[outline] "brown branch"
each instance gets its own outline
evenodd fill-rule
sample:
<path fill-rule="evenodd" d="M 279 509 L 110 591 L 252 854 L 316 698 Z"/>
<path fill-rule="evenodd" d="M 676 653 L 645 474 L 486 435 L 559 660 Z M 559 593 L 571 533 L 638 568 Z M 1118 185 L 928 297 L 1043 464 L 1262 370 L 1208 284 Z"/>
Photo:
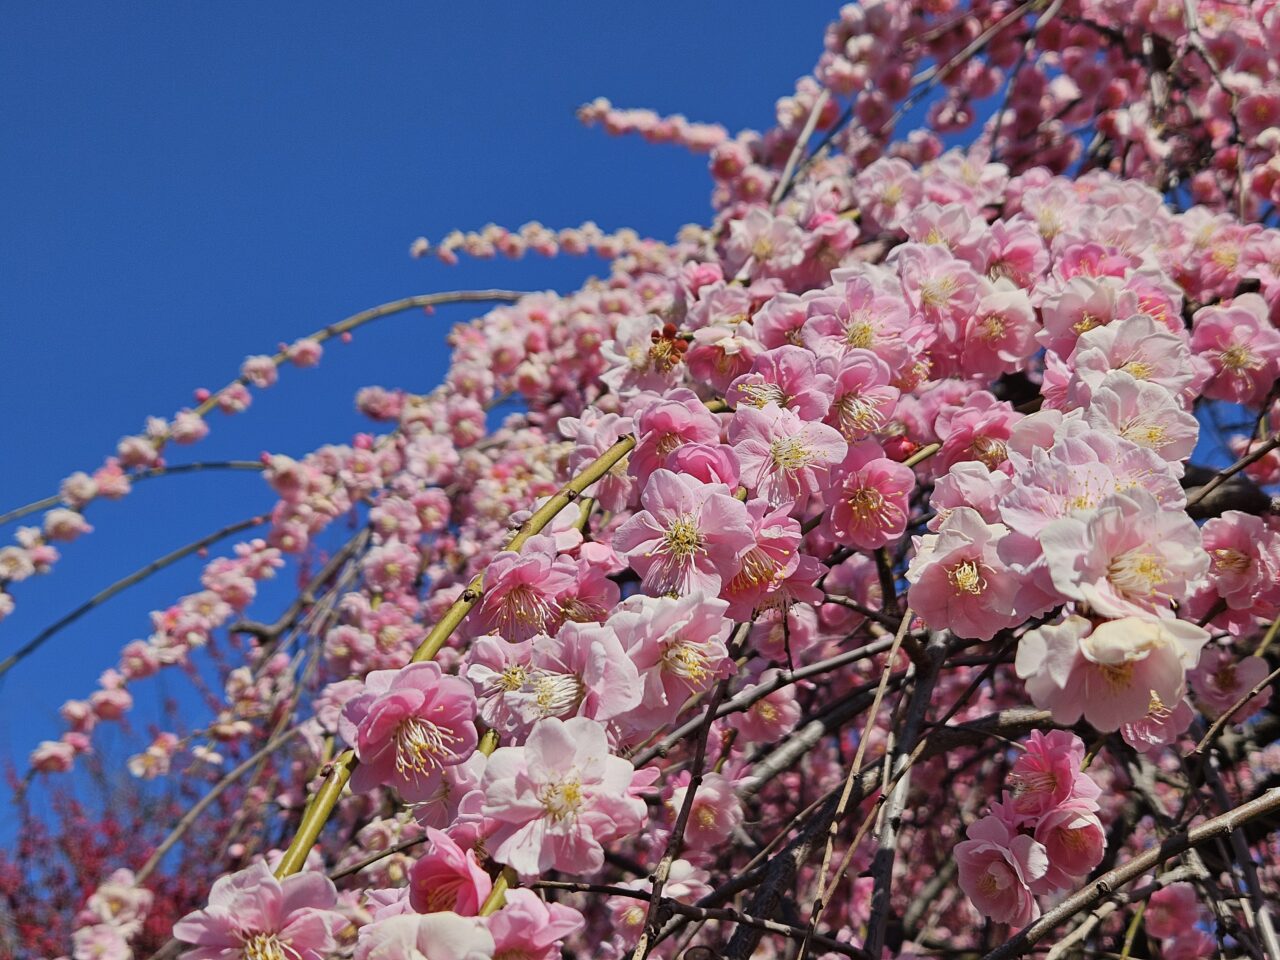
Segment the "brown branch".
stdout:
<path fill-rule="evenodd" d="M 227 526 L 163 556 L 105 588 L 45 629 L 0 663 L 0 677 L 59 632 L 114 596 L 154 574 L 224 538 L 265 523 L 266 517 L 256 516 Z"/>

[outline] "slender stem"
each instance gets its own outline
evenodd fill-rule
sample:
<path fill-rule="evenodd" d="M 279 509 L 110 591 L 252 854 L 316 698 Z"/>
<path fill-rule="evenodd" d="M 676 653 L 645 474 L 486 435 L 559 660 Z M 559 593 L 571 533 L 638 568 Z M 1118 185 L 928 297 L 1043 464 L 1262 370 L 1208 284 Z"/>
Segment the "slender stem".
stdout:
<path fill-rule="evenodd" d="M 1280 676 L 1280 668 L 1277 668 L 1259 681 L 1246 692 L 1214 721 L 1192 752 L 1192 755 L 1203 757 L 1206 751 L 1235 713 L 1261 692 L 1269 685 Z"/>
<path fill-rule="evenodd" d="M 228 461 L 203 461 L 183 464 L 159 466 L 128 474 L 128 479 L 133 483 L 159 477 L 206 471 L 222 470 L 243 471 L 260 471 L 265 468 L 261 461 L 226 460 Z M 36 512 L 57 506 L 62 501 L 60 495 L 52 495 L 0 514 L 0 526 Z"/>
<path fill-rule="evenodd" d="M 1226 468 L 1219 472 L 1207 483 L 1188 496 L 1186 505 L 1188 509 L 1196 505 L 1231 477 L 1259 460 L 1272 450 L 1280 446 L 1280 434 L 1276 434 Z"/>
<path fill-rule="evenodd" d="M 769 212 L 774 212 L 783 198 L 788 194 L 792 184 L 792 177 L 797 164 L 815 129 L 820 116 L 830 98 L 830 90 L 824 87 L 815 99 L 804 126 L 790 154 L 770 200 Z"/>
<path fill-rule="evenodd" d="M 31 654 L 56 634 L 89 612 L 129 587 L 224 538 L 265 523 L 267 518 L 255 516 L 225 527 L 161 557 L 105 588 L 48 627 L 0 663 L 0 676 Z"/>
<path fill-rule="evenodd" d="M 209 806 L 233 783 L 254 766 L 284 745 L 300 732 L 301 727 L 294 727 L 269 740 L 263 747 L 229 772 L 189 809 L 160 844 L 137 873 L 136 883 L 140 885 L 148 878 L 164 857 Z"/>

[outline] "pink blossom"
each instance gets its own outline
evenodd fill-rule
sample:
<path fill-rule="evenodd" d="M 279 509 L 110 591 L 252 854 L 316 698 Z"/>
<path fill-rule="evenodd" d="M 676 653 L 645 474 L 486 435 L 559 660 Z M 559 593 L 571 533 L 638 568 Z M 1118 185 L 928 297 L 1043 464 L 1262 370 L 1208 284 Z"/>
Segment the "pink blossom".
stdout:
<path fill-rule="evenodd" d="M 705 484 L 720 483 L 732 489 L 738 485 L 740 468 L 732 447 L 718 443 L 712 444 L 691 443 L 681 445 L 666 456 L 663 466 L 674 473 L 693 477 Z"/>
<path fill-rule="evenodd" d="M 1208 575 L 1218 593 L 1232 609 L 1251 610 L 1261 603 L 1274 604 L 1280 601 L 1280 535 L 1266 526 L 1260 517 L 1229 509 L 1218 517 L 1210 518 L 1201 529 L 1203 546 L 1210 558 Z"/>
<path fill-rule="evenodd" d="M 1176 462 L 1186 459 L 1194 449 L 1199 433 L 1199 424 L 1195 417 L 1183 408 L 1179 400 L 1163 387 L 1155 383 L 1135 379 L 1126 371 L 1111 371 L 1094 385 L 1086 412 L 1086 421 L 1094 428 L 1115 434 L 1143 447 L 1150 448 L 1165 460 Z"/>
<path fill-rule="evenodd" d="M 1203 651 L 1196 667 L 1189 675 L 1190 683 L 1202 712 L 1215 720 L 1232 707 L 1245 693 L 1264 680 L 1272 670 L 1266 660 L 1258 656 L 1236 657 L 1231 651 L 1218 647 L 1210 647 Z M 1239 723 L 1266 707 L 1271 699 L 1271 689 L 1266 687 L 1231 715 L 1230 721 Z"/>
<path fill-rule="evenodd" d="M 982 915 L 1020 929 L 1040 916 L 1040 909 L 1029 887 L 1045 875 L 1049 867 L 1049 858 L 1044 846 L 1026 834 L 1014 834 L 997 817 L 989 815 L 971 825 L 967 831 L 968 839 L 956 845 L 953 854 L 958 865 L 960 886 Z"/>
<path fill-rule="evenodd" d="M 399 670 L 377 670 L 366 676 L 364 692 L 345 703 L 339 723 L 339 733 L 355 750 L 360 763 L 351 779 L 352 790 L 363 793 L 381 784 L 395 785 L 408 794 L 432 793 L 442 768 L 464 762 L 474 751 L 479 738 L 474 723 L 477 702 L 469 684 L 460 678 L 444 675 L 436 662 L 413 663 Z"/>
<path fill-rule="evenodd" d="M 173 926 L 174 938 L 195 946 L 183 955 L 189 960 L 257 960 L 262 957 L 290 956 L 305 960 L 326 960 L 336 948 L 335 935 L 347 925 L 346 917 L 334 910 L 338 896 L 332 882 L 321 873 L 306 871 L 278 881 L 266 864 L 260 861 L 247 868 L 219 878 L 212 886 L 207 908 L 187 914 Z"/>
<path fill-rule="evenodd" d="M 883 456 L 883 450 L 874 442 L 864 441 L 851 445 L 845 458 L 834 474 L 839 480 L 833 483 L 827 497 L 831 504 L 828 522 L 833 539 L 844 545 L 860 549 L 876 549 L 896 540 L 904 534 L 910 513 L 909 501 L 916 484 L 915 471 Z"/>
<path fill-rule="evenodd" d="M 492 960 L 495 950 L 494 939 L 483 920 L 473 917 L 464 917 L 448 912 L 437 912 L 423 915 L 411 914 L 392 915 L 361 928 L 355 949 L 354 960 Z"/>
<path fill-rule="evenodd" d="M 1073 888 L 1101 862 L 1107 845 L 1104 828 L 1096 813 L 1097 805 L 1090 799 L 1074 798 L 1065 801 L 1047 811 L 1038 821 L 1034 829 L 1034 839 L 1045 847 L 1048 857 L 1049 867 L 1044 876 L 1032 885 L 1035 892 L 1042 893 Z"/>
<path fill-rule="evenodd" d="M 1197 715 L 1185 697 L 1172 706 L 1152 703 L 1146 716 L 1140 719 L 1122 724 L 1119 730 L 1125 742 L 1141 752 L 1152 755 L 1173 744 L 1179 736 L 1187 731 Z"/>
<path fill-rule="evenodd" d="M 645 509 L 631 517 L 614 534 L 613 547 L 641 575 L 645 588 L 654 594 L 673 593 L 682 595 L 701 590 L 713 594 L 719 593 L 722 583 L 733 578 L 739 560 L 753 542 L 745 506 L 729 494 L 728 488 L 720 484 L 706 484 L 661 468 L 653 473 L 640 499 Z"/>
<path fill-rule="evenodd" d="M 720 425 L 717 419 L 691 391 L 674 391 L 666 398 L 648 406 L 638 419 L 637 430 L 639 441 L 629 458 L 629 468 L 640 484 L 645 484 L 654 471 L 662 466 L 665 457 L 687 443 L 718 444 L 720 439 Z"/>
<path fill-rule="evenodd" d="M 833 287 L 808 303 L 808 319 L 802 329 L 802 337 L 805 345 L 819 354 L 841 354 L 853 350 L 866 350 L 884 362 L 893 373 L 906 365 L 913 351 L 905 339 L 911 327 L 911 317 L 899 291 L 879 287 L 868 278 L 855 277 Z"/>
<path fill-rule="evenodd" d="M 732 781 L 717 772 L 704 774 L 701 784 L 695 794 L 685 834 L 688 849 L 695 851 L 710 851 L 729 840 L 742 823 L 744 814 Z M 674 815 L 682 809 L 689 788 L 687 784 L 674 789 L 668 804 Z"/>
<path fill-rule="evenodd" d="M 1057 723 L 1070 724 L 1082 717 L 1100 731 L 1111 732 L 1123 724 L 1142 721 L 1151 711 L 1177 703 L 1185 693 L 1185 672 L 1194 665 L 1209 635 L 1201 628 L 1182 620 L 1133 617 L 1107 621 L 1094 628 L 1083 617 L 1071 616 L 1062 622 L 1030 630 L 1020 639 L 1015 666 L 1017 675 L 1027 681 L 1027 690 L 1036 706 L 1051 711 Z"/>
<path fill-rule="evenodd" d="M 1021 418 L 1008 403 L 997 401 L 990 393 L 980 392 L 967 397 L 962 406 L 944 409 L 935 420 L 935 429 L 943 445 L 935 456 L 937 470 L 946 472 L 953 464 L 966 460 L 979 460 L 992 470 L 1000 469 L 1009 470 L 1005 465 L 1007 458 L 1007 442 L 1014 426 Z"/>
<path fill-rule="evenodd" d="M 1163 939 L 1188 932 L 1199 922 L 1201 913 L 1195 888 L 1189 883 L 1181 882 L 1168 885 L 1154 892 L 1148 899 L 1143 921 L 1145 927 L 1152 936 Z"/>
<path fill-rule="evenodd" d="M 1002 524 L 986 524 L 975 510 L 963 507 L 954 510 L 940 527 L 938 533 L 916 538 L 916 552 L 905 575 L 909 583 L 908 601 L 915 612 L 934 630 L 948 629 L 964 638 L 991 639 L 999 630 L 1016 625 L 1024 616 L 1018 609 L 1019 584 L 997 555 L 997 543 L 1008 531 Z"/>
<path fill-rule="evenodd" d="M 1063 357 L 1070 356 L 1079 337 L 1088 331 L 1140 312 L 1136 296 L 1114 278 L 1076 276 L 1066 282 L 1059 293 L 1046 297 L 1042 305 L 1044 328 L 1037 336 L 1041 344 Z"/>
<path fill-rule="evenodd" d="M 1079 512 L 1046 525 L 1040 536 L 1054 587 L 1066 597 L 1086 602 L 1101 615 L 1119 617 L 1133 614 L 1171 617 L 1170 603 L 1184 598 L 1190 585 L 1205 573 L 1209 560 L 1200 545 L 1200 530 L 1184 512 L 1163 509 L 1146 490 L 1133 489 L 1126 494 L 1114 493 L 1103 499 L 1096 509 Z"/>
<path fill-rule="evenodd" d="M 493 558 L 485 572 L 485 593 L 475 616 L 482 630 L 496 632 L 511 643 L 525 640 L 540 632 L 553 631 L 563 618 L 556 596 L 572 591 L 576 577 L 576 565 L 569 558 L 555 555 L 550 538 L 535 538 L 521 552 L 503 551 Z"/>
<path fill-rule="evenodd" d="M 257 355 L 246 358 L 241 367 L 241 377 L 249 383 L 258 388 L 267 388 L 276 383 L 278 378 L 278 368 L 272 357 L 265 355 Z"/>
<path fill-rule="evenodd" d="M 749 490 L 775 506 L 794 501 L 796 511 L 803 510 L 811 498 L 818 494 L 826 484 L 830 469 L 846 455 L 848 445 L 836 430 L 821 423 L 801 420 L 796 414 L 770 403 L 760 410 L 747 406 L 736 411 L 729 427 L 729 441 L 733 444 L 742 469 L 742 480 Z"/>
<path fill-rule="evenodd" d="M 825 362 L 834 379 L 834 398 L 824 421 L 839 430 L 846 440 L 853 442 L 884 430 L 891 418 L 901 392 L 890 384 L 891 374 L 888 366 L 869 350 L 855 348 L 843 353 L 828 355 Z"/>
<path fill-rule="evenodd" d="M 725 616 L 729 605 L 723 600 L 696 593 L 675 599 L 637 596 L 625 600 L 608 621 L 636 666 L 644 686 L 641 703 L 622 719 L 630 728 L 647 733 L 672 720 L 690 696 L 708 689 L 715 680 L 733 669 L 726 645 L 731 625 Z"/>
<path fill-rule="evenodd" d="M 604 727 L 596 721 L 580 716 L 565 722 L 553 717 L 536 723 L 523 747 L 499 747 L 491 756 L 484 775 L 484 815 L 498 824 L 488 843 L 494 861 L 509 865 L 524 877 L 554 869 L 572 874 L 591 873 L 603 866 L 603 843 L 637 832 L 645 820 L 645 804 L 631 794 L 634 769 L 628 761 L 610 754 Z"/>
<path fill-rule="evenodd" d="M 426 833 L 429 845 L 427 852 L 414 863 L 409 875 L 409 899 L 413 909 L 421 913 L 449 911 L 465 916 L 475 916 L 490 893 L 492 883 L 487 872 L 478 865 L 474 850 L 463 851 L 448 834 L 428 827 Z"/>
<path fill-rule="evenodd" d="M 1093 803 L 1100 794 L 1100 788 L 1080 769 L 1085 755 L 1085 746 L 1079 738 L 1067 731 L 1055 730 L 1046 734 L 1036 731 L 1031 733 L 1025 745 L 1027 749 L 1015 762 L 1010 773 L 1010 781 L 1014 788 L 1011 798 L 1005 801 L 1005 809 L 1016 815 L 1021 822 L 1037 821 L 1053 808 L 1069 800 L 1083 799 Z"/>
<path fill-rule="evenodd" d="M 1110 371 L 1122 371 L 1137 380 L 1158 385 L 1175 397 L 1181 397 L 1191 388 L 1196 378 L 1185 336 L 1174 335 L 1163 325 L 1143 313 L 1090 330 L 1081 335 L 1071 356 L 1075 389 L 1068 393 L 1072 403 L 1086 403 L 1092 391 Z"/>
<path fill-rule="evenodd" d="M 1197 354 L 1208 358 L 1214 373 L 1203 389 L 1206 397 L 1253 405 L 1260 404 L 1280 373 L 1280 332 L 1271 325 L 1265 300 L 1255 294 L 1242 294 L 1227 305 L 1201 308 L 1194 317 L 1190 348 Z"/>
<path fill-rule="evenodd" d="M 793 412 L 803 421 L 819 420 L 826 416 L 834 395 L 834 385 L 831 377 L 819 367 L 817 357 L 810 350 L 790 345 L 783 345 L 760 354 L 753 360 L 750 371 L 735 379 L 726 393 L 726 400 L 735 407 L 751 407 L 762 409 L 771 404 Z"/>
<path fill-rule="evenodd" d="M 771 510 L 767 504 L 758 499 L 747 502 L 747 507 L 754 543 L 741 557 L 739 571 L 722 589 L 722 594 L 730 603 L 728 614 L 735 619 L 749 619 L 754 610 L 769 603 L 781 584 L 796 571 L 801 559 L 800 547 L 802 536 L 800 523 L 790 516 L 786 506 Z"/>
<path fill-rule="evenodd" d="M 581 913 L 566 904 L 545 902 L 535 892 L 525 889 L 513 889 L 506 892 L 504 908 L 488 918 L 488 928 L 495 941 L 495 956 L 515 960 L 557 960 L 561 955 L 560 945 L 567 938 L 580 931 L 585 923 Z"/>

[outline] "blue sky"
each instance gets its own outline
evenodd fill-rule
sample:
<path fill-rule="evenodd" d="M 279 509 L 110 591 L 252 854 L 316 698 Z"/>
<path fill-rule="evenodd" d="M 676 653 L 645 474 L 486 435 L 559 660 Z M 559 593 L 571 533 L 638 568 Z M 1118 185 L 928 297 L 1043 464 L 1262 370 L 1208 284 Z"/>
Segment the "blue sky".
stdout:
<path fill-rule="evenodd" d="M 775 99 L 813 66 L 836 2 L 456 4 L 399 1 L 356 5 L 325 0 L 306 4 L 12 2 L 0 8 L 0 208 L 0 445 L 0 510 L 46 495 L 72 470 L 95 468 L 121 436 L 190 402 L 192 388 L 224 385 L 244 358 L 374 304 L 409 294 L 479 286 L 571 290 L 602 265 L 577 258 L 469 263 L 453 268 L 408 258 L 411 240 L 495 221 L 514 226 L 534 218 L 556 228 L 588 219 L 666 239 L 685 222 L 707 220 L 710 183 L 703 157 L 581 128 L 573 109 L 595 96 L 740 128 L 769 126 Z M 299 455 L 325 442 L 342 442 L 363 425 L 350 408 L 355 389 L 371 383 L 425 390 L 440 380 L 446 325 L 473 315 L 465 310 L 385 320 L 330 350 L 318 371 L 290 371 L 241 418 L 216 417 L 209 441 L 174 452 L 170 460 L 252 458 L 266 449 Z M 18 611 L 0 627 L 0 658 L 100 588 L 159 555 L 270 505 L 266 486 L 252 473 L 153 480 L 123 502 L 90 507 L 94 535 L 67 548 L 55 574 L 16 586 Z M 195 588 L 200 564 L 194 558 L 124 595 L 67 630 L 0 684 L 0 758 L 23 758 L 39 739 L 58 735 L 57 705 L 88 693 L 125 641 L 147 634 L 147 612 Z M 177 676 L 151 686 L 134 719 L 144 730 L 158 690 L 184 688 Z"/>

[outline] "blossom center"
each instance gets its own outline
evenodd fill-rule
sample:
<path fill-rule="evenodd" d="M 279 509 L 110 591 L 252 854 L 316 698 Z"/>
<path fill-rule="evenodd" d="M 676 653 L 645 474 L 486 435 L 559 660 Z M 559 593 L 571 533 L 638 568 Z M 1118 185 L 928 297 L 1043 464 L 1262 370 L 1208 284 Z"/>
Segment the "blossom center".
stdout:
<path fill-rule="evenodd" d="M 750 405 L 761 409 L 771 402 L 775 403 L 780 407 L 785 406 L 787 400 L 790 399 L 778 385 L 770 382 L 757 383 L 742 385 L 741 392 L 743 401 Z"/>
<path fill-rule="evenodd" d="M 1249 569 L 1251 562 L 1248 556 L 1234 548 L 1220 548 L 1212 551 L 1212 556 L 1215 568 L 1220 571 L 1225 571 L 1233 573 L 1242 573 Z"/>
<path fill-rule="evenodd" d="M 1120 367 L 1120 370 L 1128 374 L 1138 380 L 1149 380 L 1153 372 L 1152 367 L 1146 362 L 1139 360 L 1131 360 Z"/>
<path fill-rule="evenodd" d="M 574 777 L 561 781 L 545 784 L 540 788 L 539 799 L 547 813 L 553 820 L 558 822 L 567 818 L 576 816 L 584 801 L 580 780 Z"/>
<path fill-rule="evenodd" d="M 948 580 L 956 589 L 976 596 L 982 594 L 987 585 L 986 580 L 981 574 L 979 565 L 974 560 L 965 560 L 948 568 L 947 573 Z"/>
<path fill-rule="evenodd" d="M 581 701 L 585 693 L 585 687 L 581 679 L 573 674 L 540 673 L 533 682 L 536 703 L 543 717 L 559 717 L 575 709 Z"/>
<path fill-rule="evenodd" d="M 977 436 L 974 440 L 970 448 L 974 455 L 979 460 L 991 470 L 997 469 L 1007 458 L 1007 445 L 1001 440 L 986 436 Z"/>
<path fill-rule="evenodd" d="M 800 438 L 790 437 L 776 439 L 772 441 L 770 450 L 772 459 L 775 465 L 786 473 L 793 473 L 802 469 L 810 464 L 813 459 L 813 453 Z"/>
<path fill-rule="evenodd" d="M 286 960 L 291 957 L 296 958 L 300 955 L 289 944 L 281 942 L 277 934 L 273 933 L 255 933 L 244 940 L 243 947 L 244 960 Z"/>
<path fill-rule="evenodd" d="M 845 331 L 845 340 L 848 345 L 855 348 L 869 349 L 873 345 L 875 329 L 872 323 L 865 319 L 855 319 L 848 324 Z"/>
<path fill-rule="evenodd" d="M 865 522 L 881 514 L 884 507 L 884 497 L 876 488 L 864 486 L 852 492 L 847 498 L 847 503 L 852 517 L 859 522 Z"/>
<path fill-rule="evenodd" d="M 451 745 L 461 739 L 452 733 L 421 717 L 409 717 L 397 727 L 394 739 L 395 744 L 397 772 L 403 775 L 410 774 L 415 777 L 428 774 L 443 766 L 444 759 L 455 757 Z"/>
<path fill-rule="evenodd" d="M 847 436 L 873 432 L 883 425 L 877 405 L 868 399 L 851 392 L 840 396 L 835 403 L 841 426 Z"/>
<path fill-rule="evenodd" d="M 677 638 L 666 646 L 662 654 L 661 664 L 664 670 L 696 686 L 702 684 L 711 672 L 708 658 L 702 644 Z"/>
<path fill-rule="evenodd" d="M 1119 592 L 1130 596 L 1151 597 L 1156 594 L 1157 588 L 1168 579 L 1168 571 L 1158 556 L 1138 550 L 1130 550 L 1115 558 L 1108 567 L 1107 579 Z"/>
<path fill-rule="evenodd" d="M 1223 368 L 1233 371 L 1237 371 L 1257 369 L 1262 365 L 1260 360 L 1252 353 L 1247 346 L 1240 344 L 1234 344 L 1218 356 Z"/>
<path fill-rule="evenodd" d="M 693 519 L 687 515 L 680 517 L 673 523 L 664 536 L 664 542 L 667 552 L 678 559 L 685 560 L 691 557 L 702 549 L 703 539 Z"/>

